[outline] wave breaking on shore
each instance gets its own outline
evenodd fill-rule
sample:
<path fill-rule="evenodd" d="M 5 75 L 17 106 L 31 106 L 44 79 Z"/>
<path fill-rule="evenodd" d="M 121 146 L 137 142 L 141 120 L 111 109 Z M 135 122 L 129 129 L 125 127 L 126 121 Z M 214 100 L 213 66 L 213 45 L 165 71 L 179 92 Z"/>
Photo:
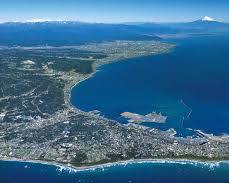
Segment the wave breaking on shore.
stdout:
<path fill-rule="evenodd" d="M 229 161 L 223 161 L 207 162 L 195 160 L 187 160 L 183 159 L 179 160 L 175 160 L 167 159 L 161 160 L 157 159 L 159 160 L 134 160 L 122 161 L 113 163 L 109 163 L 98 165 L 93 166 L 76 168 L 74 167 L 69 167 L 61 165 L 56 165 L 57 167 L 57 171 L 64 172 L 62 171 L 67 171 L 70 173 L 75 173 L 81 171 L 94 171 L 98 170 L 100 171 L 104 171 L 108 168 L 119 166 L 125 167 L 129 165 L 149 164 L 170 164 L 185 165 L 198 166 L 201 168 L 209 168 L 210 170 L 214 170 L 214 168 L 219 167 L 224 164 L 228 165 L 229 167 Z"/>

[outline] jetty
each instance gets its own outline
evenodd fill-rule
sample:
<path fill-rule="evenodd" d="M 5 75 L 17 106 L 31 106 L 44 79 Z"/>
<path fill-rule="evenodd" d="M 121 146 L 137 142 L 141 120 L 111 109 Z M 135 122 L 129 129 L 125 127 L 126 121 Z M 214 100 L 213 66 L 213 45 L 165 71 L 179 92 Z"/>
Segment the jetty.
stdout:
<path fill-rule="evenodd" d="M 155 112 L 150 113 L 146 115 L 142 115 L 134 113 L 128 112 L 124 112 L 120 115 L 123 117 L 129 119 L 128 122 L 135 123 L 151 122 L 152 123 L 165 123 L 167 118 L 168 117 L 164 116 L 160 113 L 158 114 Z"/>

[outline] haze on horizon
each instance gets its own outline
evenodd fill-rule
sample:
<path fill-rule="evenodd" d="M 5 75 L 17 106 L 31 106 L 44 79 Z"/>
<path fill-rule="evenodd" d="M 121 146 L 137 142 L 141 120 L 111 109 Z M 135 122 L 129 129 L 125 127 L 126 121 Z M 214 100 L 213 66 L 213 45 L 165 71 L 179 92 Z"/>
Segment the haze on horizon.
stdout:
<path fill-rule="evenodd" d="M 178 0 L 63 0 L 10 0 L 0 0 L 1 4 L 0 9 L 0 22 L 22 21 L 22 22 L 34 20 L 35 21 L 49 20 L 53 21 L 60 20 L 74 21 L 91 22 L 115 23 L 126 22 L 186 22 L 196 20 L 206 16 L 211 17 L 218 21 L 229 22 L 229 1 L 227 0 Z"/>

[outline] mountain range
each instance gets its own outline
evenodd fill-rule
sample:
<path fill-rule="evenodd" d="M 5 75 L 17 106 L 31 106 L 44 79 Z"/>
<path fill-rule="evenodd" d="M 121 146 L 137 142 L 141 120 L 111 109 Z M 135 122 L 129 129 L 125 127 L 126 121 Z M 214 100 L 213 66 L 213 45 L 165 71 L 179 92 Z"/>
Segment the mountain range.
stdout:
<path fill-rule="evenodd" d="M 160 40 L 162 35 L 169 34 L 208 33 L 225 32 L 229 32 L 229 24 L 227 23 L 219 22 L 207 16 L 201 19 L 192 22 L 178 23 L 129 23 L 115 24 L 93 23 L 89 23 L 70 21 L 52 21 L 36 19 L 34 21 L 22 22 L 9 22 L 0 24 L 0 45 L 5 46 L 11 46 L 22 45 L 26 46 L 45 45 L 51 45 L 55 46 L 64 45 L 74 45 L 81 44 L 89 42 L 95 42 L 119 40 Z"/>

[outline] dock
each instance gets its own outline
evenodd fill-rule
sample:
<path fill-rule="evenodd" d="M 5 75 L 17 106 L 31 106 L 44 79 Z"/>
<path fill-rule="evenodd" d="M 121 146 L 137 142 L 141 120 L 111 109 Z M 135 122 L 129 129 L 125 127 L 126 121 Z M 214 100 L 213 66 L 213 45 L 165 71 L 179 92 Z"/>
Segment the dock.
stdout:
<path fill-rule="evenodd" d="M 150 113 L 146 115 L 142 115 L 134 113 L 128 112 L 124 112 L 120 115 L 123 117 L 128 119 L 128 122 L 135 123 L 141 123 L 145 122 L 156 123 L 165 123 L 167 118 L 168 117 L 164 116 L 160 113 L 158 114 L 155 112 Z"/>

